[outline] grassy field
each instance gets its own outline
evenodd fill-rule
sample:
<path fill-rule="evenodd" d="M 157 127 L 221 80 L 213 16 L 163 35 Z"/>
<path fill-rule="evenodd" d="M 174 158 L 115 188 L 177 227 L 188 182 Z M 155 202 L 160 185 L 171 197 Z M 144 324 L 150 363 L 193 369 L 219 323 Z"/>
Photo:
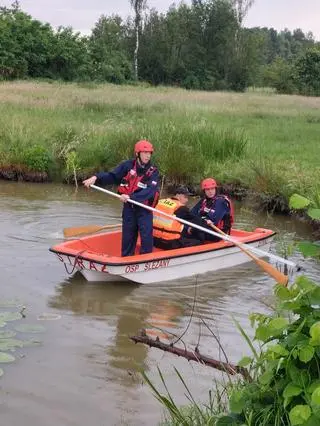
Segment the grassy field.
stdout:
<path fill-rule="evenodd" d="M 196 183 L 204 176 L 212 175 L 222 183 L 235 183 L 267 195 L 289 197 L 294 191 L 312 197 L 313 193 L 319 191 L 320 163 L 320 98 L 278 95 L 263 92 L 233 93 L 187 91 L 180 89 L 162 87 L 126 86 L 83 84 L 67 84 L 35 82 L 0 83 L 0 166 L 4 168 L 13 166 L 46 172 L 54 179 L 62 181 L 76 172 L 80 178 L 98 170 L 109 169 L 125 158 L 131 157 L 134 142 L 141 138 L 149 138 L 156 147 L 155 161 L 168 180 Z"/>

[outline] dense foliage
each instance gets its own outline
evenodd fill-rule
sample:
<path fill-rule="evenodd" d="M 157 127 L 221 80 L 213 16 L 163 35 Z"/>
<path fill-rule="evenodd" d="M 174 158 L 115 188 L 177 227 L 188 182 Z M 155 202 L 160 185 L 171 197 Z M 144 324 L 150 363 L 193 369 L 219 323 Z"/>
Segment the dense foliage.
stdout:
<path fill-rule="evenodd" d="M 320 422 L 320 339 L 320 286 L 305 276 L 299 276 L 291 287 L 287 288 L 277 284 L 274 291 L 275 304 L 273 314 L 254 313 L 250 315 L 251 323 L 255 330 L 255 337 L 251 340 L 236 320 L 236 324 L 252 350 L 252 357 L 245 357 L 239 362 L 240 366 L 247 368 L 250 378 L 232 382 L 227 387 L 228 403 L 225 407 L 221 402 L 221 392 L 218 388 L 210 394 L 210 403 L 203 407 L 197 404 L 180 373 L 176 371 L 187 391 L 187 395 L 192 404 L 187 409 L 178 407 L 170 395 L 160 371 L 160 376 L 167 392 L 166 396 L 160 393 L 144 373 L 144 377 L 157 398 L 166 410 L 170 417 L 165 424 L 169 426 L 185 425 L 240 426 L 318 426 Z M 304 256 L 320 259 L 320 245 L 316 243 L 302 242 L 297 245 Z M 260 344 L 260 350 L 254 345 L 253 341 Z"/>
<path fill-rule="evenodd" d="M 254 382 L 243 384 L 233 390 L 230 396 L 230 408 L 233 414 L 229 424 L 245 424 L 249 426 L 274 426 L 297 425 L 314 426 L 319 424 L 320 418 L 320 384 L 319 377 L 320 355 L 320 312 L 319 308 L 320 294 L 320 287 L 312 282 L 306 277 L 301 276 L 297 279 L 295 284 L 289 289 L 280 286 L 276 287 L 276 295 L 279 305 L 276 315 L 271 316 L 260 314 L 251 315 L 252 322 L 256 324 L 255 339 L 263 344 L 263 349 L 260 354 L 254 352 L 254 358 L 244 358 L 240 365 L 250 364 Z"/>
<path fill-rule="evenodd" d="M 298 93 L 320 95 L 320 44 L 315 42 L 311 33 L 305 34 L 299 29 L 292 32 L 286 30 L 279 32 L 271 28 L 242 28 L 235 2 L 224 0 L 211 0 L 201 1 L 193 0 L 191 5 L 181 4 L 172 7 L 165 13 L 160 13 L 153 9 L 147 12 L 143 23 L 140 27 L 139 50 L 139 79 L 154 84 L 174 85 L 191 89 L 218 90 L 243 90 L 250 86 L 269 86 L 282 93 Z M 136 43 L 135 23 L 134 19 L 123 20 L 120 16 L 101 16 L 89 36 L 83 36 L 69 28 L 60 28 L 56 31 L 48 24 L 41 23 L 22 11 L 17 1 L 10 8 L 0 7 L 0 79 L 31 78 L 61 79 L 67 81 L 91 80 L 121 83 L 133 81 L 135 72 L 133 62 Z"/>

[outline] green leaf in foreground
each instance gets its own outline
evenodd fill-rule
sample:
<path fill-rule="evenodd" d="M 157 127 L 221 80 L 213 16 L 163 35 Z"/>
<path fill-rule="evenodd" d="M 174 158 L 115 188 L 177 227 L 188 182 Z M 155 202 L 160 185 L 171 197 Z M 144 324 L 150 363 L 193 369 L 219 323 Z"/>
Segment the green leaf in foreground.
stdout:
<path fill-rule="evenodd" d="M 312 395 L 311 399 L 312 397 L 312 402 L 315 404 L 320 406 L 320 386 L 318 387 L 313 391 Z"/>
<path fill-rule="evenodd" d="M 9 354 L 2 352 L 0 352 L 0 363 L 10 363 L 14 361 L 15 361 L 15 357 Z"/>
<path fill-rule="evenodd" d="M 246 404 L 246 399 L 244 395 L 241 391 L 235 390 L 231 393 L 229 401 L 230 409 L 233 413 L 235 413 L 240 414 L 243 410 Z"/>
<path fill-rule="evenodd" d="M 26 333 L 40 333 L 45 331 L 46 329 L 42 325 L 36 324 L 20 324 L 15 327 L 15 329 L 16 331 Z"/>
<path fill-rule="evenodd" d="M 310 331 L 310 337 L 311 335 L 310 344 L 313 346 L 319 346 L 320 344 L 320 322 L 318 321 L 311 326 Z"/>
<path fill-rule="evenodd" d="M 246 367 L 251 364 L 252 360 L 253 359 L 247 356 L 246 356 L 244 357 L 238 362 L 238 366 L 242 367 Z"/>
<path fill-rule="evenodd" d="M 291 401 L 294 396 L 297 396 L 301 394 L 303 390 L 300 386 L 298 386 L 291 382 L 286 387 L 283 392 L 284 402 L 284 408 L 286 408 Z"/>
<path fill-rule="evenodd" d="M 302 388 L 298 386 L 291 382 L 291 383 L 288 384 L 284 390 L 283 394 L 284 398 L 291 398 L 291 397 L 299 395 L 303 390 Z"/>
<path fill-rule="evenodd" d="M 276 345 L 270 345 L 268 348 L 269 351 L 274 353 L 280 356 L 287 356 L 289 353 L 283 346 L 279 344 L 274 344 Z"/>
<path fill-rule="evenodd" d="M 289 414 L 290 421 L 292 426 L 301 425 L 305 423 L 311 415 L 311 408 L 307 405 L 298 405 L 293 408 L 292 409 Z"/>
<path fill-rule="evenodd" d="M 305 345 L 307 346 L 303 346 L 299 351 L 299 358 L 301 362 L 307 363 L 313 358 L 315 351 L 314 347 L 313 347 L 309 345 Z"/>

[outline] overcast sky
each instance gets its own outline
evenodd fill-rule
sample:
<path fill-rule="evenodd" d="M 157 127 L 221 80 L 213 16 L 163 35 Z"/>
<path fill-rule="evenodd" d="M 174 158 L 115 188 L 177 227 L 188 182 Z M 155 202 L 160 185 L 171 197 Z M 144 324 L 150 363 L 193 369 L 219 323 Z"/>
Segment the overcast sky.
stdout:
<path fill-rule="evenodd" d="M 125 16 L 131 13 L 129 0 L 20 0 L 20 4 L 22 9 L 41 21 L 49 22 L 52 26 L 56 27 L 60 25 L 65 26 L 71 25 L 74 29 L 88 34 L 101 14 L 109 15 L 115 13 Z M 312 31 L 317 40 L 320 40 L 320 0 L 256 0 L 247 17 L 245 25 L 249 27 L 254 26 L 260 26 L 273 27 L 278 30 L 286 28 L 292 30 L 296 28 L 300 28 L 305 32 Z M 174 2 L 171 0 L 147 0 L 148 7 L 155 7 L 158 11 L 165 11 Z M 0 5 L 10 5 L 13 0 L 0 0 Z"/>

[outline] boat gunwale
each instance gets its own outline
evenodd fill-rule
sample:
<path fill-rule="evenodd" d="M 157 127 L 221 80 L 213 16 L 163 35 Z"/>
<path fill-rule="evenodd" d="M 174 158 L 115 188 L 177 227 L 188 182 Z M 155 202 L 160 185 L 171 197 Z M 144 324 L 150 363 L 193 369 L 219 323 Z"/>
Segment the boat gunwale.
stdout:
<path fill-rule="evenodd" d="M 124 261 L 129 257 L 111 256 L 109 261 L 104 261 L 98 260 L 81 255 L 81 250 L 77 253 L 72 253 L 65 251 L 58 250 L 53 247 L 49 248 L 49 251 L 53 253 L 68 256 L 79 259 L 85 260 L 89 262 L 94 262 L 100 265 L 107 266 L 115 267 L 133 265 L 141 264 L 151 262 L 164 260 L 169 259 L 174 259 L 178 258 L 198 255 L 206 253 L 229 249 L 237 247 L 234 243 L 227 243 L 226 245 L 218 247 L 212 247 L 212 245 L 217 244 L 215 241 L 206 245 L 211 246 L 211 248 L 210 249 L 193 252 L 184 253 L 171 255 L 169 253 L 174 251 L 181 250 L 189 249 L 192 247 L 188 247 L 171 250 L 164 250 L 157 252 L 149 253 L 147 255 L 153 254 L 153 257 L 150 259 L 134 260 L 130 261 Z M 263 236 L 260 238 L 253 239 L 250 241 L 239 241 L 239 243 L 246 245 L 252 244 L 258 242 L 269 239 L 275 236 L 277 232 L 273 231 L 268 234 Z M 112 258 L 123 259 L 120 262 L 110 261 Z M 155 256 L 156 253 L 161 254 L 161 257 Z M 134 256 L 145 256 L 140 254 Z M 87 252 L 90 250 L 86 250 L 83 252 Z M 195 246 L 191 248 L 198 247 L 199 246 Z M 169 255 L 164 255 L 168 253 Z"/>

